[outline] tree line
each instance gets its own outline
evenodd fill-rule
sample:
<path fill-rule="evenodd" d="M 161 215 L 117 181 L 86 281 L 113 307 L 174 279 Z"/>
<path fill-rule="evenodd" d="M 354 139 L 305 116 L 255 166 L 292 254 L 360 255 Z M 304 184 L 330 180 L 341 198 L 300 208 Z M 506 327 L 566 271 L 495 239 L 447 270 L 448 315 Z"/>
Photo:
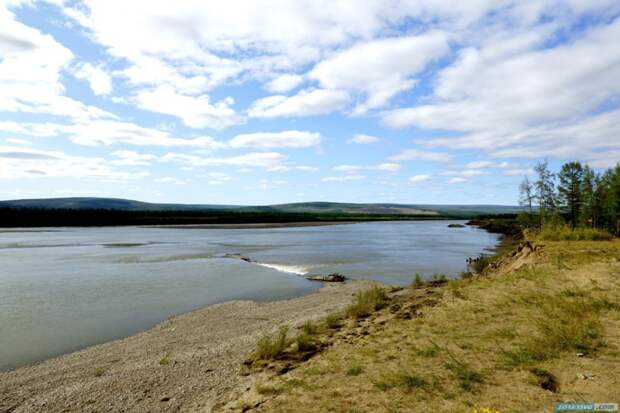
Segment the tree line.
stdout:
<path fill-rule="evenodd" d="M 578 162 L 570 162 L 563 164 L 559 172 L 551 172 L 547 160 L 537 163 L 534 169 L 536 177 L 533 181 L 525 177 L 519 186 L 520 198 L 519 203 L 528 210 L 520 216 L 523 224 L 530 226 L 536 226 L 569 224 L 572 228 L 585 227 L 603 229 L 620 236 L 620 162 L 614 167 L 598 173 L 586 164 Z"/>

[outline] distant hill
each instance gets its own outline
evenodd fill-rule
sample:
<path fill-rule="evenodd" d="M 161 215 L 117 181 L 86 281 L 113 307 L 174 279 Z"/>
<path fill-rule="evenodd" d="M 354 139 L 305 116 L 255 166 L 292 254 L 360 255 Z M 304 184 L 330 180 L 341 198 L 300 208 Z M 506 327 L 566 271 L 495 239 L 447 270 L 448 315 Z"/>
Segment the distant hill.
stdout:
<path fill-rule="evenodd" d="M 0 201 L 0 207 L 48 209 L 74 209 L 78 210 L 99 209 L 125 211 L 197 211 L 222 210 L 247 212 L 323 213 L 344 214 L 350 213 L 361 214 L 436 216 L 470 216 L 480 214 L 492 214 L 515 213 L 521 211 L 522 207 L 514 206 L 482 205 L 428 205 L 422 204 L 362 203 L 308 202 L 259 206 L 218 205 L 208 204 L 186 204 L 150 203 L 124 199 L 112 198 L 75 197 L 67 198 L 28 199 Z"/>

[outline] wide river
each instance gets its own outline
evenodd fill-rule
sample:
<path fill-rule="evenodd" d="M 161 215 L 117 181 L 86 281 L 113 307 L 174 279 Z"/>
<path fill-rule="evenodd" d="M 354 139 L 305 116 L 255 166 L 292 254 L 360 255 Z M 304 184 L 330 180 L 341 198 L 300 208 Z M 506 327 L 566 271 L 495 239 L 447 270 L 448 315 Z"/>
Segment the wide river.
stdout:
<path fill-rule="evenodd" d="M 472 227 L 448 228 L 449 221 L 411 221 L 407 222 L 382 222 L 306 227 L 259 229 L 200 229 L 139 227 L 63 228 L 32 230 L 0 230 L 0 370 L 5 370 L 141 331 L 171 316 L 223 301 L 235 299 L 274 300 L 306 294 L 320 287 L 320 283 L 305 280 L 299 275 L 339 272 L 351 278 L 377 280 L 393 284 L 408 285 L 416 272 L 429 276 L 434 273 L 457 274 L 466 268 L 465 259 L 495 247 L 497 236 Z M 256 261 L 252 263 L 224 257 L 228 253 L 240 253 Z"/>

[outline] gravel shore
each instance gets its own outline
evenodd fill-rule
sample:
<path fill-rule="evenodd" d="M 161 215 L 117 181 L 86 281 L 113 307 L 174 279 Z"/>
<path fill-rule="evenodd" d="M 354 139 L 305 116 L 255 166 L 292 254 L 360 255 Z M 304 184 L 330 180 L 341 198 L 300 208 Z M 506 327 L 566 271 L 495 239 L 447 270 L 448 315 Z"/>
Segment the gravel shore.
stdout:
<path fill-rule="evenodd" d="M 357 281 L 334 285 L 327 285 L 316 292 L 300 298 L 260 304 L 252 301 L 232 301 L 215 305 L 165 321 L 151 329 L 127 338 L 99 345 L 9 372 L 0 372 L 0 412 L 127 412 L 188 411 L 209 412 L 215 406 L 242 391 L 249 385 L 249 379 L 239 374 L 241 363 L 253 348 L 259 335 L 277 330 L 279 325 L 297 326 L 309 319 L 315 319 L 345 307 L 355 293 L 370 286 L 372 282 Z"/>

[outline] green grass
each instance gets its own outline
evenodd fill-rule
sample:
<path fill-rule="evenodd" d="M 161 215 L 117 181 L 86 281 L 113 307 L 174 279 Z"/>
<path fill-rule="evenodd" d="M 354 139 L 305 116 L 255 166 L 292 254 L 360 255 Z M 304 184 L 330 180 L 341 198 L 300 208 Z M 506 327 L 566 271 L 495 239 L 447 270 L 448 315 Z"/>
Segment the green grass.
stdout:
<path fill-rule="evenodd" d="M 546 241 L 608 241 L 614 238 L 611 234 L 603 230 L 585 227 L 580 227 L 573 229 L 569 226 L 546 226 L 538 234 L 538 239 Z"/>
<path fill-rule="evenodd" d="M 317 344 L 315 340 L 311 335 L 303 331 L 295 337 L 295 343 L 298 351 L 303 352 L 311 351 L 317 349 Z"/>
<path fill-rule="evenodd" d="M 274 337 L 266 335 L 260 338 L 257 343 L 257 347 L 255 353 L 255 357 L 259 359 L 266 360 L 274 359 L 281 355 L 290 345 L 290 340 L 288 337 L 288 333 L 289 329 L 288 326 L 282 326 Z"/>
<path fill-rule="evenodd" d="M 483 377 L 481 373 L 474 370 L 470 368 L 465 364 L 458 362 L 448 363 L 444 366 L 449 370 L 450 370 L 459 381 L 461 388 L 466 391 L 471 392 L 476 391 L 479 384 L 483 383 Z"/>
<path fill-rule="evenodd" d="M 425 283 L 422 277 L 419 273 L 416 273 L 414 277 L 414 279 L 410 287 L 415 289 L 423 287 L 425 284 Z"/>
<path fill-rule="evenodd" d="M 354 364 L 346 370 L 346 375 L 351 376 L 356 376 L 362 373 L 363 369 L 361 365 L 357 364 Z"/>
<path fill-rule="evenodd" d="M 94 374 L 95 377 L 102 377 L 105 373 L 105 369 L 100 367 L 95 369 Z"/>
<path fill-rule="evenodd" d="M 314 335 L 318 333 L 319 331 L 319 326 L 311 321 L 307 320 L 301 327 L 301 331 L 306 334 L 309 335 Z"/>
<path fill-rule="evenodd" d="M 342 319 L 340 315 L 338 314 L 329 314 L 325 319 L 325 325 L 330 329 L 336 329 L 341 327 L 342 325 Z"/>
<path fill-rule="evenodd" d="M 377 287 L 373 287 L 365 291 L 356 294 L 354 302 L 346 308 L 346 312 L 347 316 L 353 318 L 363 318 L 386 306 L 388 302 L 388 298 L 384 289 Z"/>
<path fill-rule="evenodd" d="M 491 263 L 493 260 L 493 258 L 489 256 L 481 255 L 471 263 L 470 266 L 474 272 L 478 273 L 482 273 Z"/>

